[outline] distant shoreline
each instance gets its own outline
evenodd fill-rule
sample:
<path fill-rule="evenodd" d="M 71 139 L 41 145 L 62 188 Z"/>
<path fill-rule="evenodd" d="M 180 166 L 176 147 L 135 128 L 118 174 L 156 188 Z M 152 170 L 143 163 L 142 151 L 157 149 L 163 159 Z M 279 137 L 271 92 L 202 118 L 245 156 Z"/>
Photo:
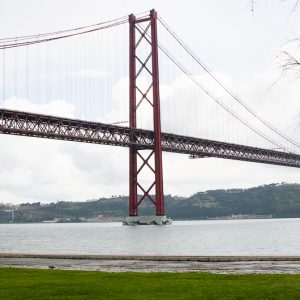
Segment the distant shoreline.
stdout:
<path fill-rule="evenodd" d="M 207 262 L 231 262 L 254 261 L 300 261 L 300 256 L 288 255 L 274 256 L 276 255 L 261 255 L 231 256 L 226 255 L 222 256 L 190 256 L 182 255 L 184 256 L 164 255 L 101 255 L 67 254 L 50 254 L 28 253 L 0 253 L 0 258 L 26 258 L 53 259 L 58 259 L 91 260 L 127 260 L 150 261 L 184 261 Z"/>
<path fill-rule="evenodd" d="M 221 217 L 202 219 L 173 219 L 173 222 L 183 222 L 204 221 L 232 221 L 251 220 L 269 220 L 290 219 L 300 219 L 300 217 L 261 217 L 257 217 L 233 218 L 225 216 L 226 217 Z M 122 223 L 124 219 L 117 221 L 109 221 L 89 222 L 76 222 L 72 221 L 68 222 L 20 222 L 6 222 L 0 223 L 0 225 L 4 225 L 23 224 L 32 224 L 30 225 L 37 224 L 88 224 L 101 224 L 118 223 Z"/>

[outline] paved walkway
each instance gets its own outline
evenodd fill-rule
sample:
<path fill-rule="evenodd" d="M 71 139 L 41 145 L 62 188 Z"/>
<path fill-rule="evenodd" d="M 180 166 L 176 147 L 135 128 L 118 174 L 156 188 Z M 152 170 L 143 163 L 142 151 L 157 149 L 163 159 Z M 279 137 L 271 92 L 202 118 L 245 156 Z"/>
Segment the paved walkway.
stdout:
<path fill-rule="evenodd" d="M 217 257 L 200 257 L 199 261 L 196 260 L 197 257 L 185 257 L 185 259 L 177 260 L 173 257 L 120 257 L 101 256 L 94 258 L 91 256 L 75 256 L 78 258 L 71 258 L 64 255 L 63 258 L 57 258 L 61 256 L 44 255 L 35 255 L 6 255 L 0 254 L 0 267 L 47 269 L 78 270 L 116 272 L 123 272 L 127 271 L 134 272 L 203 272 L 229 274 L 300 274 L 300 259 L 288 257 L 273 257 L 275 260 L 269 260 L 264 256 L 265 260 L 261 261 L 262 257 L 257 257 L 257 261 L 254 257 L 244 257 L 243 261 L 240 257 L 224 257 L 223 261 L 215 261 Z"/>

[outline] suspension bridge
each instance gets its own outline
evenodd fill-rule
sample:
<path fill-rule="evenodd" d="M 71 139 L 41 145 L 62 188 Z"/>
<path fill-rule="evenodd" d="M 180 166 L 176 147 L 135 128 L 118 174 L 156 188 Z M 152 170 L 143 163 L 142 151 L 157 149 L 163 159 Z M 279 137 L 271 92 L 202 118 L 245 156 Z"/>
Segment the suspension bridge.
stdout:
<path fill-rule="evenodd" d="M 300 168 L 299 144 L 267 121 L 235 93 L 225 85 L 158 14 L 155 10 L 136 15 L 132 15 L 88 26 L 42 34 L 0 39 L 0 49 L 2 56 L 2 102 L 0 102 L 0 133 L 21 136 L 35 137 L 125 147 L 129 147 L 129 215 L 133 220 L 137 220 L 139 206 L 146 198 L 153 203 L 158 218 L 165 218 L 163 183 L 163 174 L 162 151 L 189 155 L 190 158 L 207 158 L 211 157 L 269 164 L 290 167 Z M 217 92 L 203 83 L 203 79 L 197 71 L 192 71 L 195 65 L 217 86 Z M 163 43 L 169 39 L 182 51 L 179 56 Z M 120 46 L 108 46 L 108 41 L 114 35 L 118 36 L 121 42 Z M 158 28 L 163 29 L 167 38 L 159 40 Z M 169 68 L 169 75 L 164 75 L 164 68 Z M 159 58 L 168 62 L 159 65 Z M 116 98 L 122 104 L 116 108 Z M 249 137 L 244 143 L 238 139 Z M 109 77 L 105 69 L 111 70 Z M 224 94 L 218 95 L 220 90 Z M 184 53 L 186 60 L 182 59 Z"/>

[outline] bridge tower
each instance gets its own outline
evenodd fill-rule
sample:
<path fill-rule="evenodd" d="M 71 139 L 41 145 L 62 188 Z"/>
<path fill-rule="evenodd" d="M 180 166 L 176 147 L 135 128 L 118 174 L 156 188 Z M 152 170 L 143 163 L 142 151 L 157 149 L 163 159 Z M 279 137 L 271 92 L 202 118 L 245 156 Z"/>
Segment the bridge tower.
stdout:
<path fill-rule="evenodd" d="M 134 15 L 129 15 L 129 76 L 130 80 L 129 85 L 129 126 L 134 129 L 137 125 L 137 115 L 141 115 L 141 110 L 147 104 L 152 109 L 152 120 L 154 136 L 154 144 L 152 149 L 141 149 L 134 146 L 130 146 L 129 161 L 129 215 L 128 222 L 147 223 L 151 222 L 156 223 L 165 223 L 164 208 L 163 180 L 162 159 L 161 131 L 160 108 L 159 78 L 158 59 L 157 20 L 157 11 L 151 10 L 149 16 L 137 19 Z M 154 204 L 156 211 L 156 217 L 152 220 L 138 218 L 138 208 L 142 201 L 147 198 Z M 139 179 L 139 173 L 146 168 L 151 171 L 153 178 L 152 182 L 149 186 L 145 186 Z M 138 80 L 142 76 L 146 76 L 149 81 L 146 87 Z M 141 164 L 138 168 L 138 159 L 141 159 Z M 154 164 L 149 163 L 154 158 Z M 134 141 L 134 135 L 130 138 Z M 140 200 L 138 194 L 142 194 Z M 144 106 L 140 106 L 143 102 Z M 155 197 L 151 197 L 154 193 Z"/>

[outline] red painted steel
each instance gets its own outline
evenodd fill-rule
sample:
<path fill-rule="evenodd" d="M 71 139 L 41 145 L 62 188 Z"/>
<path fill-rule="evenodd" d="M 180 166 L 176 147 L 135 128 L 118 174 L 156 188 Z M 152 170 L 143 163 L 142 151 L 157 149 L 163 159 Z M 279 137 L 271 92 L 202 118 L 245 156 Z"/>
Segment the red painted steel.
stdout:
<path fill-rule="evenodd" d="M 157 11 L 152 10 L 150 14 L 151 20 L 151 26 L 152 48 L 152 65 L 153 87 L 153 109 L 154 131 L 154 141 L 155 163 L 155 176 L 156 198 L 156 215 L 164 215 L 164 209 L 163 186 L 162 159 L 161 133 L 160 107 L 159 81 L 158 55 L 157 27 Z"/>
<path fill-rule="evenodd" d="M 135 25 L 136 19 L 134 15 L 130 15 L 129 18 L 130 29 L 129 36 L 129 76 L 130 80 L 129 97 L 129 124 L 130 128 L 136 128 L 136 87 L 136 74 L 135 43 Z M 136 216 L 137 214 L 138 201 L 137 188 L 137 148 L 133 146 L 129 148 L 129 216 Z M 134 142 L 134 136 L 131 136 L 131 141 Z"/>
<path fill-rule="evenodd" d="M 134 147 L 137 149 L 154 149 L 154 132 L 149 130 L 131 128 L 103 123 L 87 121 L 34 113 L 16 111 L 5 109 L 0 109 L 0 134 L 4 134 L 69 141 L 89 143 L 113 146 L 128 147 Z M 291 167 L 300 168 L 300 155 L 276 150 L 260 148 L 236 144 L 166 133 L 162 133 L 162 150 L 166 152 L 185 154 L 189 155 L 195 158 L 205 157 L 207 158 L 211 157 L 276 165 Z"/>
<path fill-rule="evenodd" d="M 129 38 L 130 43 L 129 48 L 129 75 L 130 79 L 129 88 L 130 89 L 129 96 L 129 120 L 130 128 L 136 128 L 137 113 L 143 101 L 146 101 L 152 107 L 153 113 L 154 144 L 150 154 L 144 154 L 145 150 L 138 149 L 134 146 L 130 146 L 129 161 L 129 215 L 134 216 L 138 215 L 138 207 L 143 200 L 147 198 L 156 206 L 156 215 L 164 215 L 163 177 L 162 164 L 161 126 L 160 117 L 159 71 L 158 66 L 157 18 L 157 14 L 155 10 L 151 10 L 150 17 L 137 20 L 133 14 L 129 16 L 130 35 Z M 152 184 L 146 189 L 139 180 L 139 174 L 144 168 L 148 168 L 154 176 Z M 143 71 L 150 75 L 151 81 L 149 87 L 145 90 L 137 84 L 137 79 Z M 150 49 L 150 54 L 144 59 L 140 57 L 137 52 L 138 47 L 142 47 L 144 41 Z M 154 166 L 151 166 L 149 160 L 154 154 Z M 142 96 L 137 104 L 136 100 L 137 92 Z M 137 170 L 137 161 L 138 157 L 141 161 L 141 166 Z M 148 95 L 152 88 L 152 101 Z M 138 187 L 142 196 L 138 200 Z M 140 35 L 136 42 L 136 33 Z M 140 66 L 137 72 L 137 62 Z M 155 194 L 155 198 L 152 197 L 151 194 Z M 139 26 L 141 24 L 146 26 Z"/>

